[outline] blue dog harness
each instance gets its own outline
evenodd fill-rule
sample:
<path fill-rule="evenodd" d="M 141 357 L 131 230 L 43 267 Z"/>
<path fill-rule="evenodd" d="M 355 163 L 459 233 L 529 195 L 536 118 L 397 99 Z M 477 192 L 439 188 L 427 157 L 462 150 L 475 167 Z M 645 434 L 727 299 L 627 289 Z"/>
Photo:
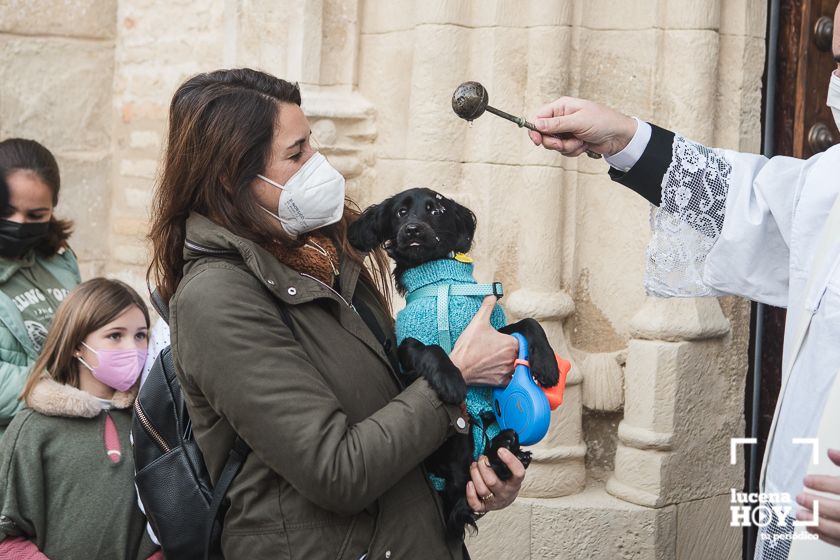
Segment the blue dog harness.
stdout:
<path fill-rule="evenodd" d="M 406 271 L 401 280 L 406 289 L 406 307 L 397 314 L 396 328 L 398 344 L 408 337 L 414 338 L 427 345 L 439 344 L 447 353 L 451 353 L 454 343 L 469 323 L 481 305 L 483 298 L 489 295 L 503 296 L 502 283 L 477 284 L 472 274 L 473 268 L 471 260 L 457 257 L 428 262 Z M 501 431 L 494 415 L 492 400 L 492 387 L 468 386 L 465 405 L 472 422 L 474 461 L 483 453 L 487 443 Z M 490 317 L 493 328 L 502 328 L 506 323 L 503 311 L 497 306 Z M 445 480 L 433 475 L 429 475 L 434 487 L 440 492 L 445 488 Z M 488 414 L 495 419 L 485 425 L 482 414 L 487 418 Z"/>
<path fill-rule="evenodd" d="M 437 298 L 437 317 L 438 343 L 447 354 L 451 353 L 453 346 L 450 328 L 449 315 L 449 296 L 477 296 L 483 298 L 490 295 L 495 295 L 498 300 L 503 296 L 503 286 L 499 281 L 487 284 L 442 284 L 427 286 L 418 289 L 406 294 L 406 301 L 407 305 L 421 298 Z"/>

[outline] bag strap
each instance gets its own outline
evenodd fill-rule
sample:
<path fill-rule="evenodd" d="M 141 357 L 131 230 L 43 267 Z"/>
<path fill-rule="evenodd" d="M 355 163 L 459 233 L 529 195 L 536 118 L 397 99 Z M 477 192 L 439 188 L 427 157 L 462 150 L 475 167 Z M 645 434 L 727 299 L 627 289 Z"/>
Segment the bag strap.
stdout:
<path fill-rule="evenodd" d="M 207 526 L 204 560 L 209 560 L 211 544 L 222 529 L 222 524 L 219 518 L 222 503 L 229 488 L 251 451 L 250 447 L 238 436 L 229 452 L 228 457 L 213 491 L 212 500 L 210 506 L 210 521 Z"/>
<path fill-rule="evenodd" d="M 156 288 L 150 292 L 150 301 L 154 309 L 165 323 L 169 324 L 169 304 L 162 296 L 157 288 Z"/>
<path fill-rule="evenodd" d="M 395 353 L 395 349 L 391 338 L 387 336 L 379 323 L 376 319 L 374 314 L 367 304 L 360 298 L 355 298 L 353 302 L 353 306 L 368 328 L 382 347 L 391 366 L 395 374 L 400 373 L 400 367 L 399 360 Z"/>

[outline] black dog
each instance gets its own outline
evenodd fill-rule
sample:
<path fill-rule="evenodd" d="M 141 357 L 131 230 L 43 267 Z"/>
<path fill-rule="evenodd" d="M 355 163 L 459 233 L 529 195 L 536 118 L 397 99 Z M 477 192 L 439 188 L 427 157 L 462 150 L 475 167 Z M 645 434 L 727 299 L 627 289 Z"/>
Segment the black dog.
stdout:
<path fill-rule="evenodd" d="M 476 226 L 476 218 L 469 209 L 429 189 L 415 188 L 403 192 L 367 209 L 348 231 L 350 243 L 359 250 L 366 252 L 382 244 L 396 264 L 394 274 L 398 290 L 404 295 L 408 289 L 404 281 L 411 270 L 431 262 L 452 258 L 455 253 L 467 253 L 471 247 Z M 442 494 L 447 517 L 447 532 L 450 538 L 462 538 L 467 524 L 475 530 L 475 516 L 466 501 L 466 485 L 469 480 L 469 466 L 473 458 L 473 436 L 459 435 L 448 439 L 426 462 L 428 470 L 446 481 Z M 435 344 L 425 345 L 409 335 L 398 347 L 404 382 L 409 383 L 418 377 L 425 377 L 444 402 L 452 404 L 462 403 L 467 395 L 467 387 L 460 372 L 441 347 Z M 505 334 L 520 332 L 528 342 L 532 374 L 543 387 L 552 387 L 558 383 L 558 368 L 554 353 L 541 326 L 534 319 L 526 319 L 498 329 Z M 507 481 L 512 475 L 497 455 L 498 448 L 506 447 L 527 466 L 530 462 L 530 452 L 520 450 L 517 434 L 511 430 L 503 430 L 486 446 L 485 453 L 499 478 Z M 470 420 L 485 427 L 495 421 L 495 415 L 490 411 Z"/>

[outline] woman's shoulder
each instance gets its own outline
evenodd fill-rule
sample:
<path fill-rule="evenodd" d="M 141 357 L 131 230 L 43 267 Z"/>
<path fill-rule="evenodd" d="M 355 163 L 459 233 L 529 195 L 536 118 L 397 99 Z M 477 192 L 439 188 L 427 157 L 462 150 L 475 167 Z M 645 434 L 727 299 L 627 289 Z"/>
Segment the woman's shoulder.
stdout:
<path fill-rule="evenodd" d="M 217 327 L 235 316 L 237 325 L 243 320 L 241 316 L 245 309 L 267 309 L 271 298 L 259 280 L 248 270 L 223 261 L 211 261 L 192 268 L 182 279 L 169 303 L 171 337 L 173 349 L 177 355 L 178 341 L 185 339 L 185 332 L 189 333 L 190 340 L 199 332 L 213 331 L 218 337 Z M 232 329 L 226 328 L 222 331 L 229 334 Z"/>
<path fill-rule="evenodd" d="M 262 295 L 261 285 L 258 279 L 249 269 L 224 260 L 210 260 L 194 267 L 185 275 L 179 284 L 172 299 L 171 307 L 195 304 L 206 305 L 211 301 L 215 306 L 225 301 L 238 299 L 244 297 L 250 292 Z"/>

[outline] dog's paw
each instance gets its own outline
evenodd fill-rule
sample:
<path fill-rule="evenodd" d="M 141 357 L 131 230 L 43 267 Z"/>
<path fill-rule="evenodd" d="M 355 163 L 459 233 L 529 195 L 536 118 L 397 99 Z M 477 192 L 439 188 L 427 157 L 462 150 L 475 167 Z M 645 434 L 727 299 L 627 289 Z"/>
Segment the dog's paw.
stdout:
<path fill-rule="evenodd" d="M 504 481 L 508 480 L 513 476 L 510 470 L 507 466 L 498 456 L 499 449 L 506 448 L 518 458 L 526 469 L 531 463 L 531 452 L 521 449 L 517 433 L 511 429 L 507 429 L 501 431 L 497 436 L 493 438 L 485 452 L 491 467 L 499 478 Z"/>
<path fill-rule="evenodd" d="M 521 450 L 516 453 L 516 456 L 526 469 L 528 468 L 531 463 L 532 459 L 532 453 L 529 451 L 519 449 Z"/>
<path fill-rule="evenodd" d="M 559 381 L 559 366 L 553 349 L 549 346 L 542 348 L 538 346 L 536 351 L 531 354 L 529 361 L 532 375 L 537 382 L 543 387 L 548 388 L 556 386 Z"/>
<path fill-rule="evenodd" d="M 522 334 L 528 343 L 528 349 L 530 369 L 533 376 L 542 387 L 549 388 L 555 386 L 559 381 L 559 367 L 553 350 L 541 325 L 535 319 L 527 318 L 499 329 L 499 331 L 508 334 L 515 332 Z"/>
<path fill-rule="evenodd" d="M 398 351 L 399 359 L 405 373 L 414 377 L 423 376 L 443 402 L 450 404 L 458 404 L 464 401 L 467 387 L 460 370 L 454 365 L 440 346 L 435 345 L 427 346 L 412 338 L 406 338 L 400 345 Z"/>
<path fill-rule="evenodd" d="M 426 347 L 426 346 L 414 338 L 408 337 L 401 342 L 397 350 L 398 358 L 401 366 L 403 370 L 415 370 L 417 361 L 420 359 L 419 357 Z"/>
<path fill-rule="evenodd" d="M 460 404 L 466 399 L 467 386 L 460 371 L 451 361 L 443 350 L 438 346 L 427 347 L 430 355 L 430 359 L 427 368 L 421 369 L 420 374 L 426 379 L 442 401 L 448 404 Z"/>
<path fill-rule="evenodd" d="M 472 510 L 464 497 L 456 502 L 453 507 L 448 516 L 446 524 L 446 536 L 448 540 L 455 541 L 463 540 L 468 529 L 472 537 L 476 535 L 478 530 L 476 523 L 477 516 Z"/>

